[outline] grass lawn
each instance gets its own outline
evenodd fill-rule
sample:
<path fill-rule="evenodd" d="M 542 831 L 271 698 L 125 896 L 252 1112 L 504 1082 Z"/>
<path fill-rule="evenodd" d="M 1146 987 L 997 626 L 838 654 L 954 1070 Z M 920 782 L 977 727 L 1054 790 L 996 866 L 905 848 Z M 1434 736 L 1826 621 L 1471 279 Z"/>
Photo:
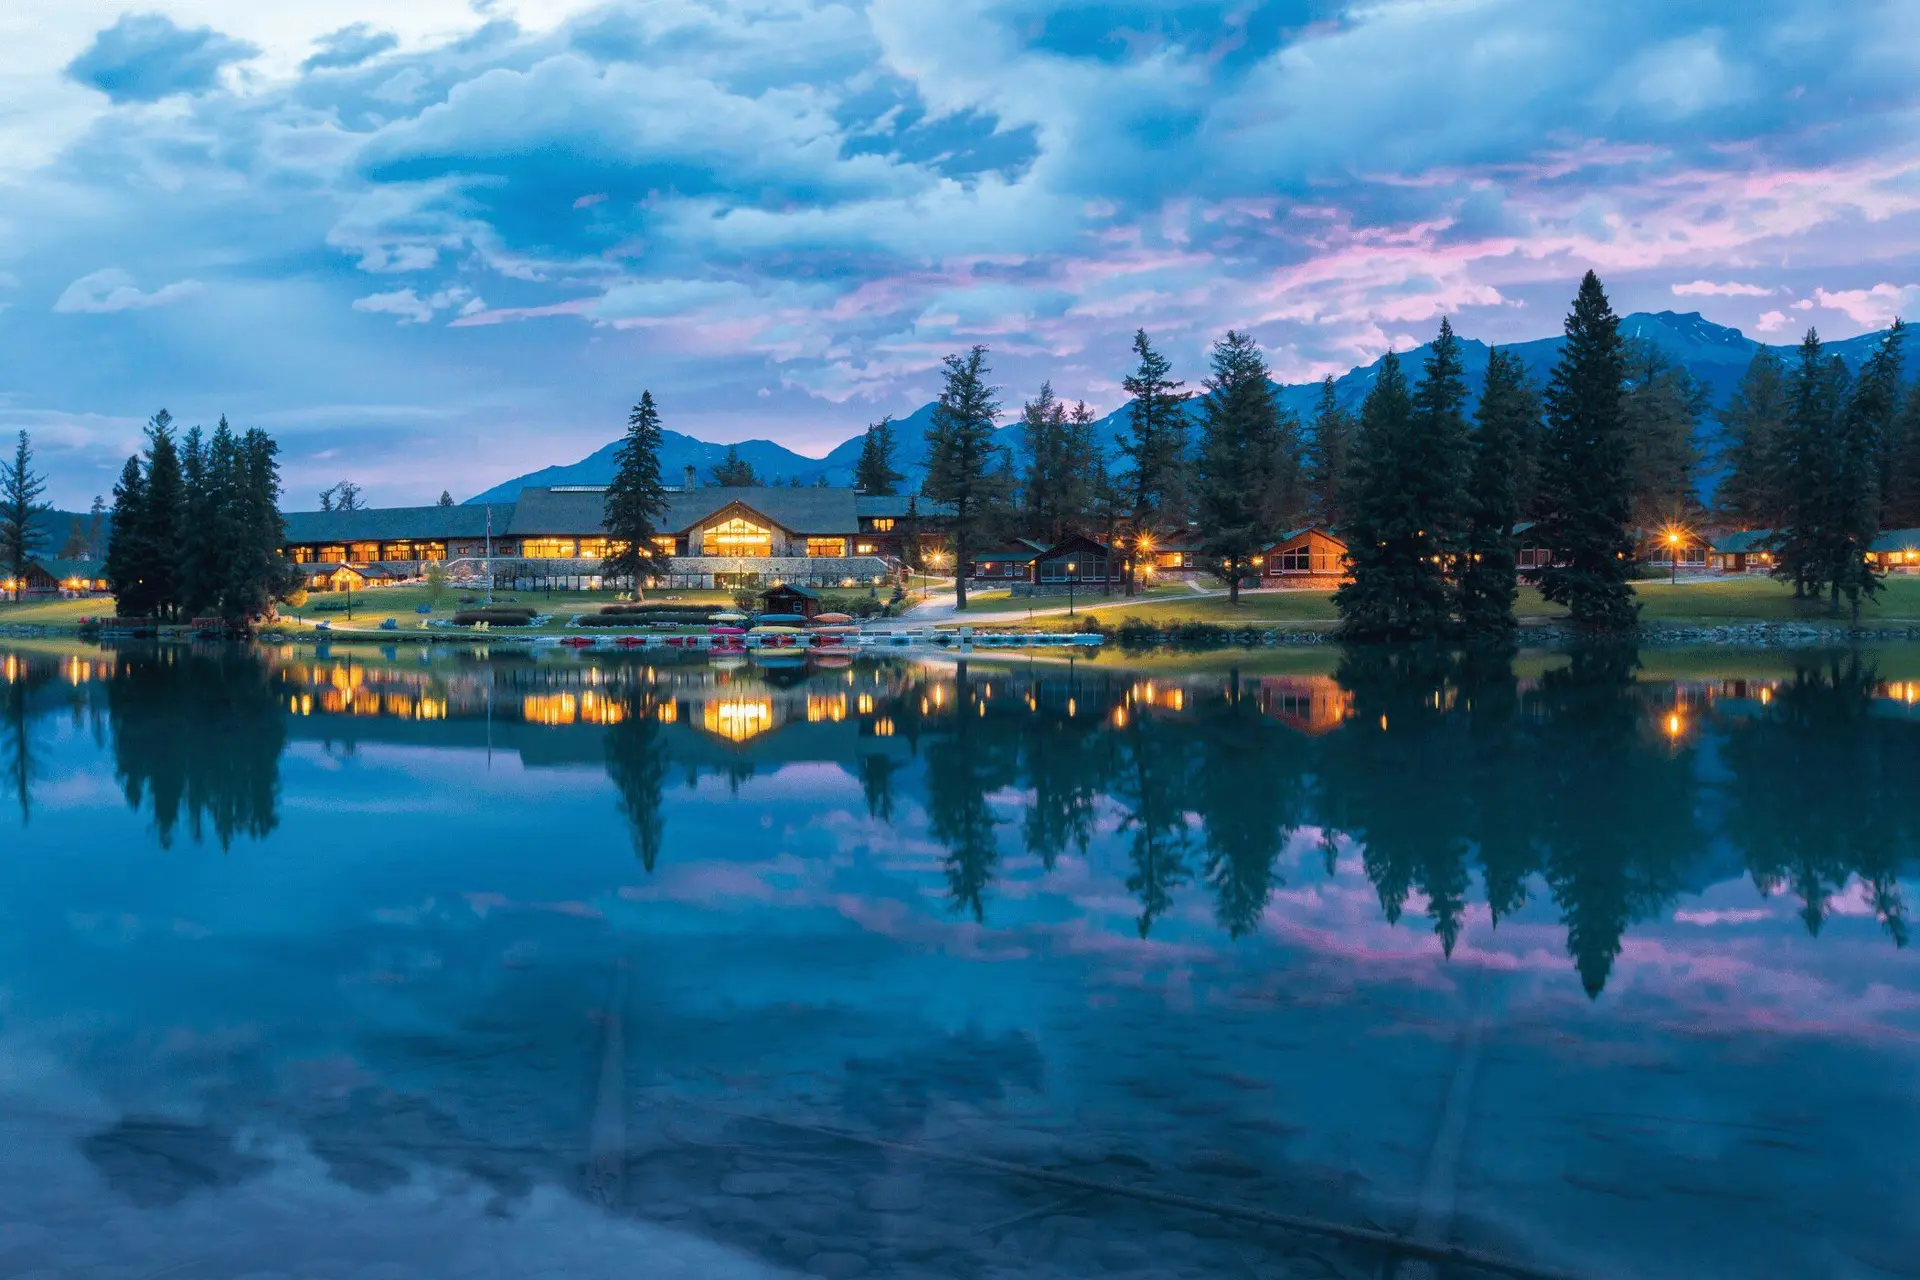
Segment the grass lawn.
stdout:
<path fill-rule="evenodd" d="M 1672 584 L 1648 580 L 1635 584 L 1645 621 L 1673 621 L 1690 622 L 1831 620 L 1824 601 L 1794 601 L 1790 587 L 1766 577 L 1749 576 Z M 1920 620 L 1920 576 L 1889 577 L 1877 599 L 1862 606 L 1861 623 Z M 1842 621 L 1848 617 L 1843 603 Z"/>
<path fill-rule="evenodd" d="M 83 617 L 110 615 L 114 612 L 111 598 L 98 597 L 77 600 L 57 599 L 31 599 L 16 603 L 10 600 L 0 601 L 0 626 L 13 625 L 74 625 Z"/>

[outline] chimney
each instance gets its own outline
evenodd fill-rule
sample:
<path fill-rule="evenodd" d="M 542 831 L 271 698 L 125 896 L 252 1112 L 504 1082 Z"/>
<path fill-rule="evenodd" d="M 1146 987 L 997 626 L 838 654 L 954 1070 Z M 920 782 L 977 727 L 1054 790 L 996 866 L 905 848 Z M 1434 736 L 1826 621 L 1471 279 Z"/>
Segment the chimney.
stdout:
<path fill-rule="evenodd" d="M 692 492 L 698 488 L 698 484 L 696 468 L 692 465 L 687 465 L 684 470 L 684 491 Z"/>

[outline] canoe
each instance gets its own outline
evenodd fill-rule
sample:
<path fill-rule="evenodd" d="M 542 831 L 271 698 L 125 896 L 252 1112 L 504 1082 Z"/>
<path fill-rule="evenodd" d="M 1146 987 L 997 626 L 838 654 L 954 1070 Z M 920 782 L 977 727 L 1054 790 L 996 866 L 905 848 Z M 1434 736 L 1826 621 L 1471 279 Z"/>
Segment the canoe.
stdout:
<path fill-rule="evenodd" d="M 558 642 L 564 646 L 578 648 L 592 647 L 597 643 L 593 638 L 577 636 L 573 637 L 564 637 Z"/>
<path fill-rule="evenodd" d="M 729 636 L 738 636 L 746 634 L 745 628 L 736 626 L 713 626 L 708 628 L 708 634 L 716 637 Z"/>
<path fill-rule="evenodd" d="M 817 614 L 811 621 L 813 626 L 842 626 L 853 623 L 854 619 L 851 615 L 835 612 Z"/>
<path fill-rule="evenodd" d="M 814 664 L 824 669 L 841 669 L 851 667 L 853 660 L 852 656 L 844 652 L 827 652 L 818 654 L 814 658 Z"/>
<path fill-rule="evenodd" d="M 803 634 L 803 629 L 797 626 L 760 624 L 751 628 L 747 634 L 769 636 L 791 636 Z"/>
<path fill-rule="evenodd" d="M 796 627 L 804 626 L 807 620 L 801 615 L 795 614 L 762 614 L 756 620 L 756 625 L 770 625 Z"/>
<path fill-rule="evenodd" d="M 747 621 L 748 615 L 737 611 L 726 610 L 713 613 L 709 616 L 712 621 L 716 622 L 735 623 Z"/>

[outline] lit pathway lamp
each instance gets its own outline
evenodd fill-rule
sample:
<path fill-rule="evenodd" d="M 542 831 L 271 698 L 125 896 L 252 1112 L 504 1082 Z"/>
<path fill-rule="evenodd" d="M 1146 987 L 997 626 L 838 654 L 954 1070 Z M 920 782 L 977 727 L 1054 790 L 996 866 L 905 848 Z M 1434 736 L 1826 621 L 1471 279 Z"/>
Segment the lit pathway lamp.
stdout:
<path fill-rule="evenodd" d="M 1671 567 L 1670 584 L 1677 586 L 1677 575 L 1678 559 L 1683 540 L 1683 536 L 1680 530 L 1671 527 L 1667 532 L 1666 537 L 1670 550 L 1670 563 Z"/>
<path fill-rule="evenodd" d="M 1075 578 L 1077 567 L 1075 562 L 1069 561 L 1066 566 L 1067 572 L 1067 583 L 1069 590 L 1069 614 L 1070 618 L 1074 616 L 1074 598 Z"/>

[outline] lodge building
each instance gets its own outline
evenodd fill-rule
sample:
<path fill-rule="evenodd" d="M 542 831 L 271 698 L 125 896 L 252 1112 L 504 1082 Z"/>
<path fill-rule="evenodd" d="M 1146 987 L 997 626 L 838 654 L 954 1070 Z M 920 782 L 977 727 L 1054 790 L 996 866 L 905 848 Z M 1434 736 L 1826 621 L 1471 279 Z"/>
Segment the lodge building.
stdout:
<path fill-rule="evenodd" d="M 904 574 L 911 539 L 922 553 L 945 541 L 939 525 L 946 507 L 901 496 L 867 496 L 849 488 L 715 487 L 670 491 L 657 545 L 672 567 L 654 585 L 670 587 L 733 587 L 773 581 L 828 586 L 873 585 Z M 430 563 L 443 562 L 466 577 L 491 571 L 497 582 L 595 588 L 601 587 L 599 563 L 615 549 L 604 525 L 605 488 L 599 486 L 526 487 L 512 503 L 286 513 L 286 556 L 304 569 L 313 588 L 352 585 L 391 576 L 416 576 Z"/>

